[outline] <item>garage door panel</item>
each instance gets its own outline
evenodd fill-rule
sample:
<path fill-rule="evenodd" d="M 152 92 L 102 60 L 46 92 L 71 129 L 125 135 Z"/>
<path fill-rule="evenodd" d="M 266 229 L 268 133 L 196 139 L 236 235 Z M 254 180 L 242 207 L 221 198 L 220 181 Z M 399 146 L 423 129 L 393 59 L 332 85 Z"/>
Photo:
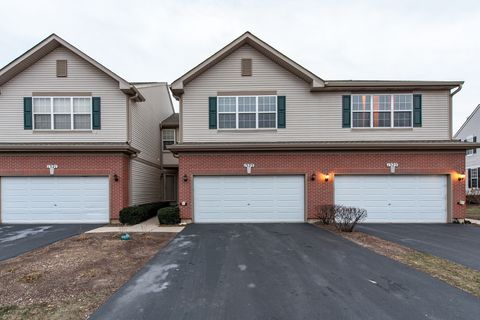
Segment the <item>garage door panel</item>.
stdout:
<path fill-rule="evenodd" d="M 2 208 L 2 222 L 7 223 L 75 223 L 80 222 L 103 223 L 109 221 L 109 183 L 107 177 L 53 177 L 5 177 L 1 178 L 2 188 L 1 198 Z"/>
<path fill-rule="evenodd" d="M 206 176 L 194 178 L 194 216 L 195 222 L 280 222 L 304 222 L 304 176 Z"/>
<path fill-rule="evenodd" d="M 335 177 L 335 203 L 359 207 L 367 209 L 368 216 L 366 222 L 446 222 L 446 176 L 410 176 L 390 175 L 388 176 L 339 176 Z"/>

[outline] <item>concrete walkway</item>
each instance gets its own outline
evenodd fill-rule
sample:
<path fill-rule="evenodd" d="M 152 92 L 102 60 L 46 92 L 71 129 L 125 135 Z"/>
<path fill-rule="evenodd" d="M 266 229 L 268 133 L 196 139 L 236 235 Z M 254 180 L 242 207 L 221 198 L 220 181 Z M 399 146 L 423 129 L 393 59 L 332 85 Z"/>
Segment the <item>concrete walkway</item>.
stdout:
<path fill-rule="evenodd" d="M 183 230 L 185 228 L 182 226 L 159 226 L 157 217 L 152 217 L 152 218 L 143 222 L 139 224 L 130 226 L 118 225 L 109 225 L 94 229 L 85 233 L 106 233 L 110 232 L 115 233 L 124 233 L 126 232 L 131 233 L 136 232 L 143 233 L 160 232 L 173 233 L 177 233 Z"/>

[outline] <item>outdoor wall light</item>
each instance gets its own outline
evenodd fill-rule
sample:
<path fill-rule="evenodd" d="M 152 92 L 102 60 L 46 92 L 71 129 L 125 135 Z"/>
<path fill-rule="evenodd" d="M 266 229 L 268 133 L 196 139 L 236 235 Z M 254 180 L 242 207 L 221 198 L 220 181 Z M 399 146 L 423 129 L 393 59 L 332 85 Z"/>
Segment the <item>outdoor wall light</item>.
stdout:
<path fill-rule="evenodd" d="M 462 181 L 465 180 L 466 175 L 464 174 L 466 173 L 459 173 L 458 176 L 458 181 Z"/>
<path fill-rule="evenodd" d="M 311 176 L 311 181 L 315 181 L 316 179 L 316 175 L 314 172 Z"/>
<path fill-rule="evenodd" d="M 329 181 L 330 177 L 329 173 L 326 173 L 324 176 L 324 181 L 327 182 Z"/>
<path fill-rule="evenodd" d="M 188 177 L 185 173 L 182 178 L 184 182 L 187 182 L 188 181 Z"/>
<path fill-rule="evenodd" d="M 119 176 L 116 174 L 114 174 L 113 177 L 115 182 L 118 182 L 119 180 Z"/>

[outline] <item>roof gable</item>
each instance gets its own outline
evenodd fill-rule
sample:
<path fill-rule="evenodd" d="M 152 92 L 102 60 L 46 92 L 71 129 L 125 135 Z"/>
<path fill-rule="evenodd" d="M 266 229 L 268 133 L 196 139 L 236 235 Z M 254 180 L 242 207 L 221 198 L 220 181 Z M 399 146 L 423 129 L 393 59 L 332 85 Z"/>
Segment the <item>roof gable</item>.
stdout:
<path fill-rule="evenodd" d="M 0 86 L 4 84 L 28 68 L 60 46 L 63 46 L 113 79 L 118 82 L 120 90 L 126 94 L 135 97 L 139 101 L 143 101 L 144 99 L 138 91 L 136 87 L 113 72 L 75 47 L 55 34 L 53 34 L 48 37 L 11 62 L 1 69 L 0 70 Z"/>
<path fill-rule="evenodd" d="M 176 80 L 171 85 L 171 89 L 175 96 L 182 95 L 184 86 L 213 66 L 221 61 L 233 52 L 244 45 L 247 44 L 255 49 L 273 61 L 310 84 L 312 88 L 320 87 L 324 87 L 324 80 L 317 76 L 275 49 L 249 32 L 245 32 L 245 33 L 211 56 L 198 65 Z"/>
<path fill-rule="evenodd" d="M 458 138 L 458 135 L 462 132 L 469 122 L 473 120 L 477 114 L 478 113 L 480 112 L 480 103 L 468 117 L 462 125 L 455 134 L 454 137 L 454 138 Z"/>

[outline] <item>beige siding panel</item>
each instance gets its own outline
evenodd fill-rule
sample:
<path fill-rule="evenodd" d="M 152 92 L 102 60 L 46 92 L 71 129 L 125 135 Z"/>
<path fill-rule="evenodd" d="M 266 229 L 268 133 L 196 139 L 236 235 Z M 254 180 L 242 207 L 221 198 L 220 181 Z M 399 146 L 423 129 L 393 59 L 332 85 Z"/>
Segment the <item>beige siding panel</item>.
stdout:
<path fill-rule="evenodd" d="M 0 87 L 0 143 L 57 142 L 127 142 L 126 125 L 126 95 L 120 91 L 118 83 L 114 80 L 64 47 L 56 49 L 49 54 L 5 84 Z M 90 132 L 38 132 L 23 129 L 23 97 L 31 96 L 33 92 L 43 92 L 91 92 L 93 96 L 101 97 L 102 118 L 101 129 Z M 68 77 L 56 77 L 56 60 L 68 60 Z"/>
<path fill-rule="evenodd" d="M 166 166 L 178 165 L 178 159 L 174 157 L 172 153 L 167 151 L 168 152 L 163 152 L 163 165 Z"/>
<path fill-rule="evenodd" d="M 160 130 L 159 126 L 162 121 L 171 115 L 173 111 L 169 94 L 168 89 L 166 84 L 157 84 L 159 85 L 137 86 L 139 90 L 145 98 L 146 102 L 132 103 L 131 106 L 132 140 L 131 142 L 132 146 L 140 150 L 139 158 L 152 162 L 156 164 L 160 164 L 161 148 Z"/>
<path fill-rule="evenodd" d="M 161 169 L 151 166 L 136 160 L 132 158 L 131 165 L 131 204 L 134 205 L 161 201 L 162 197 L 161 178 Z"/>
<path fill-rule="evenodd" d="M 348 141 L 371 140 L 442 140 L 449 139 L 448 91 L 440 91 L 420 92 L 423 96 L 423 128 L 381 130 L 369 129 L 365 130 L 342 128 L 341 109 L 341 96 L 348 93 L 311 93 L 309 84 L 284 69 L 248 45 L 245 45 L 216 65 L 185 86 L 182 110 L 183 142 L 252 142 L 263 141 L 267 142 L 284 141 Z M 218 91 L 277 91 L 277 94 L 286 96 L 286 128 L 282 129 L 266 131 L 225 131 L 208 129 L 208 97 L 217 95 Z M 253 75 L 248 77 L 241 77 L 241 58 L 252 58 Z"/>

